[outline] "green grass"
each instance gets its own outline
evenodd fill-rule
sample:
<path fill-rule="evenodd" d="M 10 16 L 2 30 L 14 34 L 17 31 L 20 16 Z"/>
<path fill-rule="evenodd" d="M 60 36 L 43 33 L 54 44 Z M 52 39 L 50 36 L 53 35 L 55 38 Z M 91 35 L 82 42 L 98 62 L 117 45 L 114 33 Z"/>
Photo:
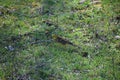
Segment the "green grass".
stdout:
<path fill-rule="evenodd" d="M 117 0 L 112 3 L 106 1 L 102 1 L 102 3 L 97 5 L 92 5 L 89 1 L 79 5 L 79 0 L 72 0 L 65 1 L 53 0 L 24 0 L 20 1 L 18 0 L 14 1 L 4 0 L 0 2 L 0 59 L 0 80 L 58 80 L 119 80 L 120 68 L 120 43 L 120 39 L 116 39 L 115 36 L 120 36 L 120 25 L 115 23 L 118 21 L 111 19 L 116 16 L 120 15 L 118 5 L 119 5 Z M 52 34 L 55 34 L 64 38 L 68 39 L 72 42 L 81 47 L 82 48 L 78 48 L 70 45 L 63 45 L 53 40 Z M 51 21 L 53 24 L 57 24 L 57 30 L 54 25 L 50 26 L 42 22 L 47 20 Z M 42 6 L 44 7 L 44 11 L 39 13 L 39 11 Z M 82 56 L 87 53 L 89 56 Z M 48 30 L 49 34 L 45 34 Z"/>

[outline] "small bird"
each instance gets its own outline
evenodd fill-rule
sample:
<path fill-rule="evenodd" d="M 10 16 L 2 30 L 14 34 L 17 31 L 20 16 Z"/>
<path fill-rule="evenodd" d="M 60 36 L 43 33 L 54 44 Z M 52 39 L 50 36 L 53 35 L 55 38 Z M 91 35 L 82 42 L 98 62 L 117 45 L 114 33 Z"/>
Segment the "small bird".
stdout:
<path fill-rule="evenodd" d="M 60 43 L 64 45 L 68 44 L 76 47 L 81 48 L 77 45 L 76 45 L 68 40 L 59 36 L 58 36 L 54 34 L 53 33 L 52 37 L 55 41 Z"/>

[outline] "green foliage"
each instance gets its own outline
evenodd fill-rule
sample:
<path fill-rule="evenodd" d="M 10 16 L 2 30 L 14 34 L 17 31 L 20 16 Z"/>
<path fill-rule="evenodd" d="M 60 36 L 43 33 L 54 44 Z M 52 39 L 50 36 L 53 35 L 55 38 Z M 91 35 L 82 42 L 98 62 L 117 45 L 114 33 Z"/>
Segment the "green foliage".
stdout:
<path fill-rule="evenodd" d="M 29 80 L 27 79 L 34 80 L 91 80 L 120 80 L 119 74 L 120 64 L 120 41 L 119 43 L 120 37 L 120 31 L 119 20 L 115 17 L 119 17 L 120 13 L 119 4 L 119 0 L 102 0 L 102 2 L 98 4 L 91 4 L 91 0 L 87 0 L 80 5 L 80 0 L 64 0 L 66 1 L 58 0 L 2 0 L 0 2 L 0 61 L 0 80 Z M 59 36 L 68 40 L 76 45 L 81 46 L 78 48 L 68 44 L 67 45 L 63 45 L 55 41 L 52 37 L 54 34 Z"/>

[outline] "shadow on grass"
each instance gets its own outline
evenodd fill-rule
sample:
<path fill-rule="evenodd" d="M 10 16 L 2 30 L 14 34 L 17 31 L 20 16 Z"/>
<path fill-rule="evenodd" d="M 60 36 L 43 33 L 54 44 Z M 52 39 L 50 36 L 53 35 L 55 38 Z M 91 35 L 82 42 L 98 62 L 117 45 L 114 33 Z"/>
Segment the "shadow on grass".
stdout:
<path fill-rule="evenodd" d="M 42 51 L 38 52 L 39 54 L 39 56 L 34 56 L 35 52 L 35 50 L 29 50 L 37 46 L 38 47 L 40 46 L 41 48 L 44 47 L 46 48 L 48 44 L 52 42 L 52 40 L 47 38 L 45 33 L 44 32 L 36 31 L 31 32 L 21 35 L 17 35 L 12 33 L 13 30 L 9 29 L 9 27 L 2 26 L 0 30 L 0 48 L 0 61 L 1 73 L 4 73 L 1 76 L 2 79 L 13 80 L 20 80 L 37 79 L 35 80 L 43 79 L 47 79 L 51 74 L 46 71 L 50 69 L 50 65 L 47 61 L 49 57 L 47 57 L 44 55 L 42 55 Z"/>

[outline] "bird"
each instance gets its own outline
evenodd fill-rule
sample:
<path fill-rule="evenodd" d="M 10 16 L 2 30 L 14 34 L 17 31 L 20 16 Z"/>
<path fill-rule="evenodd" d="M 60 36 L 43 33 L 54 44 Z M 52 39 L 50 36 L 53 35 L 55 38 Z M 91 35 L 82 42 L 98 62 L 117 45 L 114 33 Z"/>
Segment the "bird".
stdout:
<path fill-rule="evenodd" d="M 53 41 L 54 40 L 57 42 L 62 44 L 63 45 L 69 44 L 70 45 L 80 48 L 79 46 L 73 43 L 67 39 L 63 38 L 62 37 L 55 34 L 52 34 Z"/>

